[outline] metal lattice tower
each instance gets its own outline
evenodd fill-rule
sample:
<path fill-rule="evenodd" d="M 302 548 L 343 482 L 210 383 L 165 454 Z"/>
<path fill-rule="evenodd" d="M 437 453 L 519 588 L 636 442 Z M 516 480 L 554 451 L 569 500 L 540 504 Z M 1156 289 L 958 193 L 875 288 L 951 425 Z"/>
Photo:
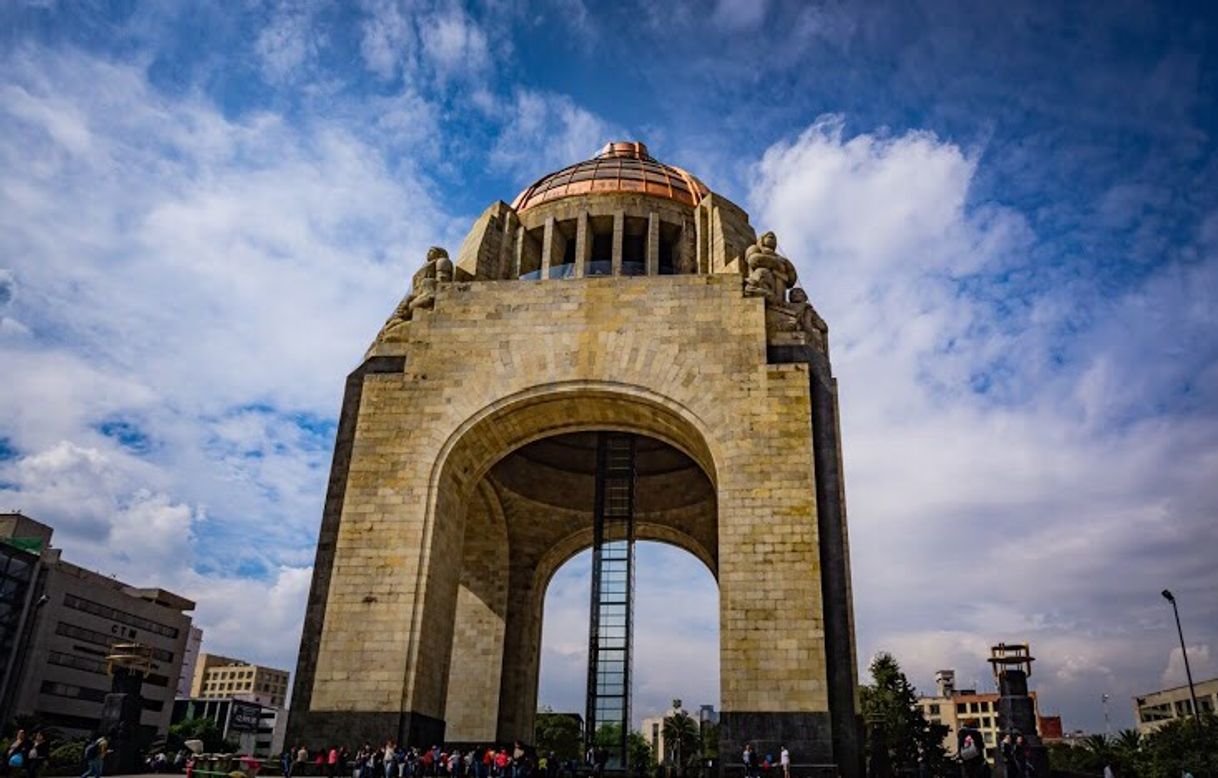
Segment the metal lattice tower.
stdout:
<path fill-rule="evenodd" d="M 635 441 L 633 435 L 622 433 L 598 433 L 591 595 L 586 723 L 586 749 L 604 749 L 607 768 L 623 770 L 627 767 L 627 742 L 630 718 L 630 675 L 632 644 L 634 557 Z"/>

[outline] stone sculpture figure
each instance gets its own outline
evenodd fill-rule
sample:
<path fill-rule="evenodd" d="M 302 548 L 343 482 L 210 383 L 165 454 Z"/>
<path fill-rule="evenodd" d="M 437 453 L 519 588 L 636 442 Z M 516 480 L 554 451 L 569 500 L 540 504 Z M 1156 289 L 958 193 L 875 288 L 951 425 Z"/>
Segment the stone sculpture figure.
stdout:
<path fill-rule="evenodd" d="M 807 293 L 801 287 L 794 287 L 789 294 L 789 300 L 785 307 L 793 319 L 793 329 L 801 330 L 811 335 L 818 333 L 822 335 L 826 334 L 828 330 L 827 325 L 810 303 Z"/>
<path fill-rule="evenodd" d="M 411 320 L 416 310 L 433 308 L 437 286 L 441 283 L 451 282 L 453 278 L 454 268 L 447 251 L 438 245 L 429 248 L 424 265 L 414 274 L 410 291 L 401 301 L 382 329 L 380 338 Z"/>
<path fill-rule="evenodd" d="M 777 241 L 774 232 L 766 232 L 752 245 L 745 251 L 744 260 L 749 272 L 744 284 L 744 295 L 749 296 L 764 297 L 769 305 L 778 305 L 786 301 L 786 291 L 794 285 L 797 275 L 794 265 L 776 251 Z"/>

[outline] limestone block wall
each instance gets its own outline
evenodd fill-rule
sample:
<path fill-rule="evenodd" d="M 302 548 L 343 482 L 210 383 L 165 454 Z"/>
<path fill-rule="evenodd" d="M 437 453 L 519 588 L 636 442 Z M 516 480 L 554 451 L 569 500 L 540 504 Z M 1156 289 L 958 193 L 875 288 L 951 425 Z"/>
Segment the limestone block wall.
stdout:
<path fill-rule="evenodd" d="M 498 726 L 497 707 L 502 666 L 508 591 L 508 538 L 504 514 L 498 497 L 488 483 L 483 482 L 467 513 L 460 567 L 460 579 L 456 608 L 451 666 L 458 669 L 450 675 L 445 708 L 446 736 L 449 740 L 468 742 L 494 742 Z"/>
<path fill-rule="evenodd" d="M 445 720 L 460 580 L 467 507 L 476 484 L 496 460 L 515 447 L 542 436 L 581 429 L 612 428 L 648 434 L 679 446 L 705 467 L 715 485 L 718 504 L 722 701 L 724 711 L 826 711 L 827 705 L 807 365 L 766 363 L 763 302 L 742 297 L 737 275 L 455 283 L 440 287 L 434 311 L 420 315 L 395 340 L 375 345 L 372 356 L 405 356 L 404 372 L 368 376 L 363 386 L 313 677 L 311 711 L 404 711 Z"/>

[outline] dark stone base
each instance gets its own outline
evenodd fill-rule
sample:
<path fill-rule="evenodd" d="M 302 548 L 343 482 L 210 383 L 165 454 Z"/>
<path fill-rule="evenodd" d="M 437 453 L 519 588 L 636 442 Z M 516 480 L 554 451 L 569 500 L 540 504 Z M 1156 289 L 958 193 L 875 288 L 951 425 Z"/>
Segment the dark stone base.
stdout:
<path fill-rule="evenodd" d="M 408 745 L 424 748 L 443 743 L 445 721 L 411 711 L 393 712 L 298 711 L 289 712 L 289 720 L 285 740 L 285 747 L 297 748 L 302 745 L 310 749 L 344 745 L 354 751 L 365 743 L 379 745 L 390 739 Z"/>
<path fill-rule="evenodd" d="M 746 745 L 752 743 L 760 761 L 768 755 L 777 763 L 783 744 L 789 749 L 792 762 L 792 772 L 801 776 L 837 776 L 838 770 L 833 751 L 831 720 L 827 712 L 799 713 L 779 712 L 723 712 L 720 716 L 719 755 L 722 777 L 727 778 L 742 778 L 744 770 L 740 757 Z"/>

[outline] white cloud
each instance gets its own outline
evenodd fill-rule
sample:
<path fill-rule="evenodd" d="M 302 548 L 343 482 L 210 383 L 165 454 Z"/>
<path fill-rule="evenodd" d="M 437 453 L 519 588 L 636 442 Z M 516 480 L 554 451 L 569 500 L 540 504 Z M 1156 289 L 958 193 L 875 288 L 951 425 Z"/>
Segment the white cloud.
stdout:
<path fill-rule="evenodd" d="M 664 712 L 674 697 L 682 699 L 686 708 L 694 710 L 702 703 L 719 704 L 718 588 L 704 564 L 689 553 L 661 543 L 641 542 L 636 547 L 633 688 L 632 708 L 636 725 L 642 718 Z M 558 710 L 582 711 L 586 683 L 590 590 L 591 554 L 586 551 L 572 558 L 557 571 L 545 595 L 539 704 Z"/>
<path fill-rule="evenodd" d="M 490 162 L 494 168 L 509 172 L 524 183 L 572 163 L 591 157 L 608 141 L 624 139 L 623 133 L 605 120 L 581 107 L 567 96 L 519 88 L 511 100 L 502 105 L 496 105 L 496 111 L 505 117 L 499 134 L 490 153 Z"/>
<path fill-rule="evenodd" d="M 755 29 L 761 24 L 765 17 L 768 6 L 768 0 L 717 0 L 710 19 L 718 26 L 734 31 Z"/>
<path fill-rule="evenodd" d="M 1196 644 L 1187 646 L 1188 652 L 1189 668 L 1192 672 L 1194 681 L 1210 678 L 1212 673 L 1210 645 L 1206 644 Z M 1173 647 L 1170 652 L 1167 664 L 1162 673 L 1161 680 L 1164 686 L 1181 686 L 1187 684 L 1188 676 L 1185 666 L 1183 653 L 1179 647 Z"/>
<path fill-rule="evenodd" d="M 486 35 L 479 25 L 458 7 L 451 7 L 442 13 L 420 20 L 420 35 L 425 55 L 439 76 L 445 78 L 457 75 L 477 75 L 489 67 L 491 59 Z"/>
<path fill-rule="evenodd" d="M 1209 476 L 1218 460 L 1218 421 L 1211 416 L 1216 355 L 1203 344 L 1212 326 L 1218 255 L 1190 265 L 1167 265 L 1126 297 L 1098 302 L 1088 325 L 1067 340 L 1055 335 L 1088 290 L 1033 284 L 1027 306 L 1002 307 L 1007 272 L 1028 272 L 1023 258 L 1036 239 L 1017 212 L 968 199 L 979 155 L 928 133 L 846 135 L 842 119 L 826 116 L 794 140 L 771 147 L 757 167 L 750 199 L 758 229 L 774 229 L 829 326 L 841 396 L 856 603 L 862 656 L 889 647 L 910 667 L 914 682 L 928 688 L 933 670 L 954 664 L 986 679 L 982 659 L 991 642 L 1030 640 L 1039 658 L 1035 678 L 1046 700 L 1083 719 L 1101 690 L 1126 695 L 1154 687 L 1167 624 L 1156 594 L 1167 581 L 1189 581 L 1193 624 L 1218 624 L 1214 604 L 1195 602 L 1218 584 L 1203 550 L 1218 547 L 1218 529 L 1205 518 L 1218 510 L 1218 489 Z M 1196 398 L 1168 411 L 1150 405 L 1186 385 Z"/>
<path fill-rule="evenodd" d="M 270 21 L 259 33 L 255 46 L 255 51 L 259 59 L 264 77 L 270 84 L 280 84 L 288 81 L 305 66 L 310 59 L 315 57 L 324 42 L 324 34 L 314 25 L 314 12 L 318 7 L 315 3 L 282 1 L 275 4 L 272 9 Z"/>
<path fill-rule="evenodd" d="M 0 252 L 9 264 L 2 278 L 0 433 L 19 456 L 0 464 L 0 503 L 52 524 L 67 559 L 142 584 L 155 583 L 200 601 L 199 618 L 213 650 L 250 651 L 287 666 L 294 656 L 337 409 L 344 377 L 406 287 L 413 268 L 449 221 L 433 204 L 408 155 L 389 162 L 369 138 L 405 137 L 409 111 L 428 117 L 426 104 L 402 100 L 391 126 L 377 127 L 352 114 L 293 127 L 272 113 L 232 119 L 194 95 L 171 99 L 151 89 L 141 70 L 72 53 L 28 48 L 5 56 L 0 105 Z M 258 609 L 266 599 L 286 610 L 269 613 Z"/>
<path fill-rule="evenodd" d="M 361 5 L 367 15 L 361 24 L 362 35 L 360 49 L 368 69 L 383 79 L 390 79 L 411 59 L 418 41 L 408 15 L 409 11 L 393 0 L 362 0 Z"/>

